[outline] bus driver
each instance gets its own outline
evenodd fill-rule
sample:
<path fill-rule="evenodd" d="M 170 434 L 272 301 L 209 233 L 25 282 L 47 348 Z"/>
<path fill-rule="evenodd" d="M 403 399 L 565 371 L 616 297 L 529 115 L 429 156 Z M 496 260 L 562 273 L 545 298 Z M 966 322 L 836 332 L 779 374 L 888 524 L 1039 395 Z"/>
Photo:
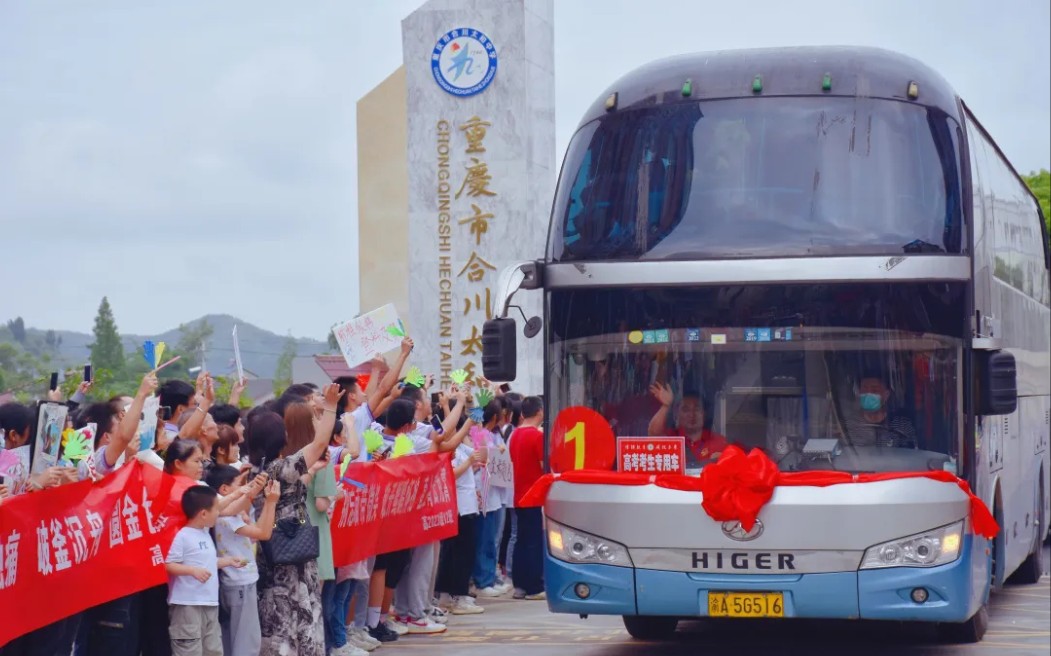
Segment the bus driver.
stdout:
<path fill-rule="evenodd" d="M 903 415 L 889 411 L 888 404 L 891 394 L 890 390 L 879 375 L 866 375 L 860 381 L 858 387 L 858 417 L 847 420 L 847 430 L 850 443 L 854 446 L 875 446 L 917 448 L 917 435 L 912 421 Z"/>

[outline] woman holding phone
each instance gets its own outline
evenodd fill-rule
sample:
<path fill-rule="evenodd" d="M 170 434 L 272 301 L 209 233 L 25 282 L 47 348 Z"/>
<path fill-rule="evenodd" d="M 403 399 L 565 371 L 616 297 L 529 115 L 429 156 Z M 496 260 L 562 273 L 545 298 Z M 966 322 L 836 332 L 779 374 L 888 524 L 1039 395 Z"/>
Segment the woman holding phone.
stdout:
<path fill-rule="evenodd" d="M 319 529 L 318 575 L 322 583 L 322 615 L 324 622 L 326 646 L 328 650 L 340 647 L 346 642 L 344 637 L 341 644 L 334 644 L 335 627 L 331 625 L 330 619 L 334 614 L 335 571 L 333 563 L 332 543 L 328 511 L 337 493 L 337 487 L 334 470 L 330 462 L 330 451 L 327 445 L 319 458 L 307 471 L 306 510 L 310 522 Z M 288 442 L 283 453 L 292 454 L 312 441 L 315 433 L 315 410 L 309 402 L 295 402 L 286 407 L 284 419 Z"/>
<path fill-rule="evenodd" d="M 302 656 L 324 656 L 326 651 L 322 617 L 321 586 L 317 558 L 298 564 L 274 564 L 267 559 L 266 550 L 261 550 L 257 555 L 260 578 L 258 586 L 262 646 L 260 656 L 295 654 Z M 245 434 L 253 470 L 266 472 L 270 479 L 280 482 L 281 493 L 276 510 L 277 521 L 303 518 L 308 513 L 307 492 L 312 480 L 325 465 L 324 460 L 336 418 L 336 406 L 341 393 L 337 385 L 329 385 L 324 389 L 321 419 L 313 424 L 313 414 L 308 405 L 303 409 L 309 413 L 312 429 L 310 441 L 293 451 L 284 420 L 276 412 L 262 411 L 250 415 Z M 261 511 L 261 500 L 257 499 L 257 511 Z M 295 438 L 300 439 L 306 434 L 305 430 Z"/>

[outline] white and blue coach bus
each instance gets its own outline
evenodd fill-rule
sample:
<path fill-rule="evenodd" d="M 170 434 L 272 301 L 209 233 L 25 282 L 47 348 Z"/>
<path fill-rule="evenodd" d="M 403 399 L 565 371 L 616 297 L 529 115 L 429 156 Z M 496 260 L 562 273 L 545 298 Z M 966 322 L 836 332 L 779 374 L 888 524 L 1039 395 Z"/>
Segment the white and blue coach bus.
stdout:
<path fill-rule="evenodd" d="M 986 631 L 988 596 L 1006 582 L 1036 583 L 1049 513 L 1049 243 L 1038 204 L 991 137 L 941 75 L 911 58 L 878 49 L 818 47 L 704 53 L 657 61 L 621 78 L 589 108 L 568 147 L 555 196 L 546 255 L 506 271 L 501 318 L 486 323 L 484 369 L 489 380 L 514 379 L 516 328 L 507 314 L 514 291 L 536 289 L 544 294 L 545 384 L 549 450 L 558 448 L 558 414 L 573 407 L 599 412 L 615 437 L 684 436 L 687 474 L 696 474 L 727 444 L 763 449 L 783 472 L 840 471 L 854 474 L 949 471 L 968 482 L 1003 527 L 991 541 L 971 531 L 968 498 L 959 487 L 919 477 L 823 487 L 778 487 L 751 531 L 706 517 L 697 494 L 658 487 L 553 483 L 546 501 L 545 584 L 554 613 L 621 615 L 632 636 L 650 639 L 671 636 L 680 621 L 715 616 L 900 620 L 937 623 L 946 641 L 979 641 Z M 574 468 L 585 460 L 550 458 L 551 468 Z"/>

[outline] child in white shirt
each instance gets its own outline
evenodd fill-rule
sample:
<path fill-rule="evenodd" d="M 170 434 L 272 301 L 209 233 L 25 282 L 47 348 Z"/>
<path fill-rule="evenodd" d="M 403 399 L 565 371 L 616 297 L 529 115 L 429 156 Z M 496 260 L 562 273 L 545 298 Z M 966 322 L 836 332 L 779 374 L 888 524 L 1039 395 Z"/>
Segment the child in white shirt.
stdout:
<path fill-rule="evenodd" d="M 442 608 L 455 615 L 477 614 L 484 612 L 484 608 L 477 606 L 469 595 L 469 584 L 475 560 L 477 526 L 479 514 L 479 500 L 473 470 L 481 466 L 483 454 L 465 441 L 456 448 L 452 463 L 456 484 L 456 492 L 458 511 L 458 534 L 441 542 L 436 588 Z"/>
<path fill-rule="evenodd" d="M 218 558 L 209 529 L 215 526 L 219 515 L 218 496 L 215 490 L 199 484 L 184 491 L 181 503 L 187 522 L 174 539 L 166 559 L 166 569 L 169 576 L 169 630 L 173 656 L 223 656 L 223 649 L 218 618 L 219 584 L 217 574 L 218 568 L 243 567 L 245 563 L 228 557 Z"/>

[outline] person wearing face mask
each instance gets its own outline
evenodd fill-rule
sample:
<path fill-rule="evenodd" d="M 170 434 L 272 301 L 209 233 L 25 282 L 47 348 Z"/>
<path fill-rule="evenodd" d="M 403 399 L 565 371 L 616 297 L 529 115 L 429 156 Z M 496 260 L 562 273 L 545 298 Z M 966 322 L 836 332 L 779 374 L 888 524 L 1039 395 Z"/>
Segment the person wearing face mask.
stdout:
<path fill-rule="evenodd" d="M 879 375 L 865 375 L 858 384 L 858 416 L 847 421 L 849 442 L 854 446 L 906 447 L 913 448 L 917 446 L 917 436 L 913 423 L 906 417 L 900 414 L 890 412 L 888 405 L 890 390 Z"/>

